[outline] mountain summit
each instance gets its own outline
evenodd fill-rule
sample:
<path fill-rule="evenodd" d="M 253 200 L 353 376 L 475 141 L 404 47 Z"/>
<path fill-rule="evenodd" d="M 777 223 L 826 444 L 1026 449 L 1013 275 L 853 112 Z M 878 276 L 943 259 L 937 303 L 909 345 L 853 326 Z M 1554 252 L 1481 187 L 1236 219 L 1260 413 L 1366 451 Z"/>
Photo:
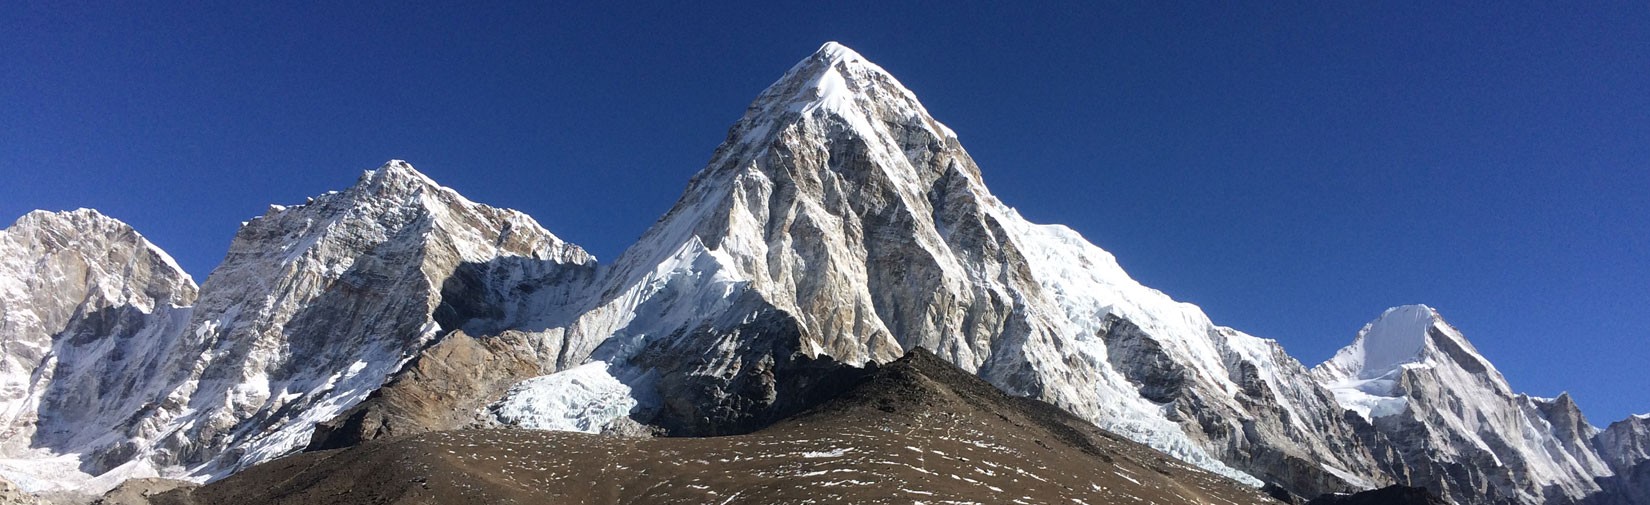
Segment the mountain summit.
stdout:
<path fill-rule="evenodd" d="M 603 264 L 521 213 L 472 202 L 397 160 L 364 174 L 354 186 L 290 206 L 274 205 L 239 229 L 224 261 L 200 287 L 134 230 L 91 211 L 31 214 L 0 233 L 0 341 L 4 346 L 0 474 L 31 491 L 61 489 L 100 492 L 127 478 L 158 476 L 210 482 L 297 451 L 346 448 L 382 438 L 431 440 L 433 431 L 509 427 L 630 435 L 700 436 L 757 434 L 838 393 L 863 371 L 911 354 L 951 365 L 1012 396 L 1041 400 L 1081 420 L 1238 482 L 1300 497 L 1401 485 L 1424 487 L 1459 503 L 1650 503 L 1650 439 L 1644 418 L 1593 429 L 1570 398 L 1542 399 L 1515 394 L 1498 371 L 1430 307 L 1389 309 L 1329 362 L 1310 371 L 1273 341 L 1214 324 L 1201 310 L 1134 281 L 1110 254 L 1064 226 L 1033 224 L 989 192 L 982 172 L 952 133 L 886 71 L 841 44 L 827 43 L 759 94 L 669 212 L 612 263 Z M 282 464 L 325 459 L 310 453 Z"/>
<path fill-rule="evenodd" d="M 1110 255 L 1066 227 L 1032 224 L 989 193 L 979 169 L 952 132 L 931 116 L 913 94 L 885 71 L 840 45 L 826 44 L 760 94 L 671 211 L 603 272 L 596 304 L 567 326 L 571 356 L 588 355 L 627 388 L 637 405 L 628 417 L 679 434 L 714 434 L 746 429 L 776 415 L 819 358 L 854 364 L 888 362 L 919 346 L 1013 394 L 1041 398 L 1107 428 L 1236 479 L 1281 482 L 1304 493 L 1360 488 L 1387 481 L 1386 463 L 1352 440 L 1357 437 L 1328 393 L 1274 343 L 1213 325 L 1200 311 L 1131 280 Z"/>

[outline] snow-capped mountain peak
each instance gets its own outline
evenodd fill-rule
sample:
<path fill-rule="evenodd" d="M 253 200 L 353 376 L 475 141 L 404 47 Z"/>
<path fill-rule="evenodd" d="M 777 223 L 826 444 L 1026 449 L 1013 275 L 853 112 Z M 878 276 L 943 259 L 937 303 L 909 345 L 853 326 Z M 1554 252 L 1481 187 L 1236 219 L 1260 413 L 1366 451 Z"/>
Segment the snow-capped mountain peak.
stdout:
<path fill-rule="evenodd" d="M 1594 479 L 1612 473 L 1590 442 L 1595 433 L 1568 395 L 1546 400 L 1515 393 L 1500 372 L 1433 309 L 1420 304 L 1390 308 L 1362 329 L 1353 343 L 1313 370 L 1313 375 L 1333 392 L 1340 405 L 1363 416 L 1394 443 L 1410 467 L 1429 487 L 1456 501 L 1507 501 L 1539 503 L 1552 496 L 1575 500 L 1600 490 Z"/>
<path fill-rule="evenodd" d="M 1341 350 L 1323 366 L 1334 371 L 1336 375 L 1363 380 L 1382 379 L 1400 371 L 1407 366 L 1430 366 L 1449 365 L 1458 366 L 1473 373 L 1491 374 L 1499 380 L 1499 373 L 1460 333 L 1441 318 L 1436 310 L 1425 305 L 1405 305 L 1388 309 L 1381 316 L 1364 327 L 1353 344 Z"/>

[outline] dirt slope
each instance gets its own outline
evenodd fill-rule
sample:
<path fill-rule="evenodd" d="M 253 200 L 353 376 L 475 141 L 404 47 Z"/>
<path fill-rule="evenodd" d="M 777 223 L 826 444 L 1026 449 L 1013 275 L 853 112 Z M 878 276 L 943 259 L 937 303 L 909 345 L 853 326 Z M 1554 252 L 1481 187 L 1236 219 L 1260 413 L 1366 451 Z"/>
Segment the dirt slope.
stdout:
<path fill-rule="evenodd" d="M 700 438 L 622 438 L 574 433 L 513 430 L 478 430 L 438 432 L 379 440 L 349 449 L 300 454 L 259 466 L 193 491 L 162 496 L 155 503 L 244 505 L 309 504 L 426 504 L 905 503 L 1053 503 L 1098 505 L 1108 503 L 1244 505 L 1274 502 L 1254 490 L 1177 462 L 1157 452 L 1102 431 L 1045 403 L 1011 397 L 922 350 L 881 368 L 843 394 L 801 414 L 749 435 Z"/>

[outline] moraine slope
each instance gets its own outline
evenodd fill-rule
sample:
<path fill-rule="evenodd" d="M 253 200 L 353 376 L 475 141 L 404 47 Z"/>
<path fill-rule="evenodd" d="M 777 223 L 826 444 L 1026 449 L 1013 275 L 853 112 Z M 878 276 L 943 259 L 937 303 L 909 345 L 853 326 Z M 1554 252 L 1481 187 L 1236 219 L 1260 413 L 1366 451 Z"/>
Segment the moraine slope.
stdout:
<path fill-rule="evenodd" d="M 257 466 L 208 486 L 158 499 L 154 503 L 192 503 L 205 505 L 543 503 L 632 504 L 699 503 L 1114 503 L 1118 502 L 1264 504 L 1270 500 L 1250 488 L 1194 468 L 1106 432 L 1045 403 L 1011 397 L 922 349 L 869 373 L 854 386 L 799 415 L 751 434 L 725 437 L 637 439 L 552 431 L 478 430 L 433 433 L 385 439 L 346 450 L 302 454 Z"/>

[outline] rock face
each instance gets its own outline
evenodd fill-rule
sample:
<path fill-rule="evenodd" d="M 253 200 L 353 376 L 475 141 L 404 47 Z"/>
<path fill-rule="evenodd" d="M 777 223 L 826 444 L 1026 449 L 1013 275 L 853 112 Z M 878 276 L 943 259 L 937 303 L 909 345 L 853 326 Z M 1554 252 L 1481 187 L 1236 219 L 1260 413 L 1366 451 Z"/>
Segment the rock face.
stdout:
<path fill-rule="evenodd" d="M 508 304 L 492 304 L 480 311 L 469 305 L 480 299 L 528 300 L 554 294 L 587 273 L 595 260 L 577 247 L 559 240 L 526 215 L 476 204 L 426 178 L 404 162 L 392 161 L 342 193 L 328 193 L 298 207 L 275 206 L 241 228 L 223 264 L 206 280 L 187 337 L 203 353 L 183 384 L 169 396 L 176 408 L 164 408 L 139 425 L 173 427 L 152 447 L 153 458 L 200 475 L 217 475 L 276 457 L 308 443 L 314 423 L 329 419 L 368 396 L 447 327 L 486 326 L 517 317 Z"/>
<path fill-rule="evenodd" d="M 515 305 L 560 299 L 592 273 L 595 261 L 581 249 L 559 240 L 522 213 L 478 205 L 429 180 L 402 162 L 390 162 L 346 191 L 328 193 L 296 207 L 276 206 L 242 226 L 224 262 L 201 287 L 197 305 L 195 285 L 166 256 L 122 224 L 88 211 L 60 214 L 32 213 L 4 233 L 5 267 L 7 410 L 13 420 L 4 440 L 10 453 L 37 460 L 12 476 L 47 468 L 54 478 L 22 485 L 40 491 L 58 483 L 98 493 L 129 477 L 161 475 L 205 480 L 304 447 L 315 423 L 330 419 L 368 396 L 448 327 L 488 328 L 520 321 Z"/>
<path fill-rule="evenodd" d="M 1446 505 L 1450 503 L 1422 488 L 1395 485 L 1383 488 L 1342 495 L 1328 495 L 1308 501 L 1306 505 Z"/>
<path fill-rule="evenodd" d="M 99 475 L 131 460 L 133 449 L 122 431 L 132 416 L 155 408 L 154 400 L 175 384 L 163 371 L 190 368 L 196 359 L 181 337 L 198 294 L 195 283 L 169 257 L 126 224 L 86 209 L 67 212 L 31 212 L 0 233 L 0 342 L 5 354 L 0 361 L 0 408 L 6 424 L 0 439 L 0 472 L 30 491 L 54 491 L 82 484 L 68 475 Z M 82 454 L 80 462 L 55 457 L 61 454 Z"/>
<path fill-rule="evenodd" d="M 1414 481 L 1453 501 L 1467 503 L 1533 503 L 1577 501 L 1601 490 L 1594 480 L 1612 475 L 1612 470 L 1593 443 L 1596 432 L 1567 394 L 1555 399 L 1534 398 L 1513 392 L 1502 375 L 1456 330 L 1429 307 L 1417 305 L 1392 308 L 1362 330 L 1355 342 L 1313 372 L 1350 409 L 1372 422 L 1400 451 L 1414 474 Z"/>
<path fill-rule="evenodd" d="M 1597 434 L 1593 440 L 1601 456 L 1610 466 L 1615 475 L 1600 480 L 1600 485 L 1607 491 L 1589 498 L 1586 502 L 1601 505 L 1625 505 L 1650 503 L 1650 414 L 1641 414 L 1614 423 Z"/>

